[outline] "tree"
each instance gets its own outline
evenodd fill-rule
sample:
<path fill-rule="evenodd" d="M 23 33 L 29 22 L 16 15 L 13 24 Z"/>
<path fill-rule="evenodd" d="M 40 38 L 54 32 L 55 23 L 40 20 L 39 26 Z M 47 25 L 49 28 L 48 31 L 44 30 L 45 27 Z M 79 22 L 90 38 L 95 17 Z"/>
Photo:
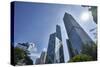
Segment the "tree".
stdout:
<path fill-rule="evenodd" d="M 15 66 L 20 60 L 25 58 L 26 54 L 22 49 L 18 48 L 14 48 L 14 60 Z"/>
<path fill-rule="evenodd" d="M 24 51 L 23 49 L 16 47 L 14 49 L 14 64 L 17 65 L 32 65 L 33 63 L 33 62 L 28 55 L 27 51 Z"/>
<path fill-rule="evenodd" d="M 33 63 L 33 62 L 28 55 L 27 57 L 26 55 L 25 60 L 26 65 L 32 65 Z"/>
<path fill-rule="evenodd" d="M 89 11 L 91 11 L 93 18 L 93 19 L 97 25 L 97 7 L 95 6 L 91 6 L 91 8 L 89 8 Z"/>
<path fill-rule="evenodd" d="M 88 61 L 92 61 L 92 57 L 88 55 L 84 54 L 80 54 L 75 56 L 70 60 L 68 61 L 71 62 L 79 62 Z"/>
<path fill-rule="evenodd" d="M 81 53 L 77 55 L 76 55 L 69 60 L 69 62 L 76 62 L 89 61 L 97 60 L 97 44 L 93 43 L 89 44 L 84 44 L 82 47 Z"/>
<path fill-rule="evenodd" d="M 91 56 L 93 60 L 97 60 L 97 44 L 90 44 L 92 45 L 87 44 L 85 45 L 83 45 L 81 53 L 84 54 Z"/>

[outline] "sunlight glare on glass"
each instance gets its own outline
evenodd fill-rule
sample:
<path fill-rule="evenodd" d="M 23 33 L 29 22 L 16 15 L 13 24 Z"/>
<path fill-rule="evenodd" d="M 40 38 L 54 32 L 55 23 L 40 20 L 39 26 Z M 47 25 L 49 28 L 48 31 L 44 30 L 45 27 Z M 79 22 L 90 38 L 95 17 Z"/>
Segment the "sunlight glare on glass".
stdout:
<path fill-rule="evenodd" d="M 81 20 L 84 21 L 88 21 L 90 16 L 88 10 L 87 12 L 83 12 L 81 15 Z"/>

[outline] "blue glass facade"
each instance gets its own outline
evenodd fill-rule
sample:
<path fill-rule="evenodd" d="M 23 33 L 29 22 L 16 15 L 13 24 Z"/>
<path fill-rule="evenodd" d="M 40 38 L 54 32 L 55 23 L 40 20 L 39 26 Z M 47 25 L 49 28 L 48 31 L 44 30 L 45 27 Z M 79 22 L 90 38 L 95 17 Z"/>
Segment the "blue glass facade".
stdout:
<path fill-rule="evenodd" d="M 68 45 L 72 44 L 71 45 L 72 51 L 69 50 L 69 52 L 72 52 L 73 51 L 73 54 L 71 53 L 68 54 L 71 54 L 71 57 L 74 53 L 75 56 L 75 54 L 79 54 L 81 51 L 83 44 L 89 44 L 94 43 L 92 40 L 82 28 L 77 22 L 70 14 L 66 13 L 65 12 L 64 19 L 63 17 L 65 27 L 68 35 L 69 41 L 66 41 L 71 43 L 69 44 L 68 42 L 67 44 L 69 48 L 70 46 Z"/>
<path fill-rule="evenodd" d="M 50 35 L 48 47 L 47 52 L 46 63 L 64 63 L 64 57 L 63 50 L 62 39 L 61 34 L 61 30 L 59 25 L 56 25 L 56 32 Z"/>

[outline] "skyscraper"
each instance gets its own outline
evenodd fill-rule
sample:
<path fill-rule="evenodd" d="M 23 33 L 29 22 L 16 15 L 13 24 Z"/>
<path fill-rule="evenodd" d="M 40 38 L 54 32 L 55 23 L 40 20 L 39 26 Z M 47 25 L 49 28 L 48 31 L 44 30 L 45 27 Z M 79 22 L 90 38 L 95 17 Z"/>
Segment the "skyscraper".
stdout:
<path fill-rule="evenodd" d="M 55 33 L 51 34 L 50 35 L 48 46 L 46 59 L 46 63 L 54 63 L 55 50 Z"/>
<path fill-rule="evenodd" d="M 69 53 L 69 58 L 71 59 L 74 55 L 72 46 L 69 40 L 70 39 L 66 39 L 68 49 Z"/>
<path fill-rule="evenodd" d="M 40 58 L 37 58 L 35 62 L 35 64 L 40 64 Z"/>
<path fill-rule="evenodd" d="M 59 25 L 56 25 L 56 49 L 54 49 L 58 51 L 58 55 L 56 54 L 57 56 L 59 55 L 59 59 L 60 61 L 59 61 L 60 63 L 63 63 L 64 62 L 63 44 L 62 43 L 61 29 Z M 54 52 L 57 53 L 57 52 Z M 58 61 L 57 62 L 58 62 Z"/>
<path fill-rule="evenodd" d="M 61 30 L 59 25 L 56 25 L 56 32 L 50 35 L 48 47 L 47 52 L 46 63 L 63 63 L 64 61 L 63 47 L 62 43 Z"/>
<path fill-rule="evenodd" d="M 77 22 L 70 14 L 66 13 L 65 12 L 64 19 L 63 17 L 65 27 L 68 35 L 69 40 L 67 42 L 68 42 L 68 43 L 67 43 L 69 49 L 69 47 L 71 48 L 72 48 L 72 51 L 68 51 L 70 52 L 74 51 L 72 52 L 75 54 L 76 54 L 80 53 L 82 48 L 83 44 L 89 44 L 94 43 L 92 40 L 82 28 Z M 70 44 L 72 44 L 71 45 L 71 47 L 70 46 Z M 71 53 L 69 54 L 73 55 Z M 69 45 L 68 44 L 69 43 L 70 43 Z"/>
<path fill-rule="evenodd" d="M 45 64 L 46 56 L 46 52 L 44 50 L 41 54 L 40 59 L 39 60 L 40 64 Z"/>

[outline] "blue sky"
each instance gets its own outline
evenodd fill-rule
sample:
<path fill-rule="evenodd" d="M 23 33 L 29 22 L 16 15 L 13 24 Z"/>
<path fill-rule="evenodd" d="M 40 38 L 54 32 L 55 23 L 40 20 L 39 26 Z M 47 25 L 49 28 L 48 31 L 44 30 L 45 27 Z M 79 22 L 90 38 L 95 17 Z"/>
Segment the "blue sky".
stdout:
<path fill-rule="evenodd" d="M 90 15 L 88 20 L 86 21 L 82 20 L 81 17 L 82 13 L 87 12 L 88 12 L 88 8 L 86 7 L 82 7 L 78 5 L 65 5 L 59 4 L 61 5 L 55 4 L 49 4 L 35 3 L 19 2 L 15 2 L 15 11 L 14 20 L 15 18 L 14 23 L 14 42 L 16 43 L 31 42 L 35 43 L 37 50 L 38 53 L 42 53 L 40 52 L 48 47 L 48 43 L 50 34 L 55 32 L 56 30 L 56 26 L 57 24 L 61 26 L 62 38 L 63 39 L 64 53 L 65 61 L 68 61 L 69 58 L 68 53 L 66 42 L 67 36 L 66 30 L 65 29 L 63 19 L 65 11 L 66 12 L 72 15 L 75 19 L 82 27 L 94 41 L 94 37 L 93 34 L 89 32 L 89 30 L 97 26 L 96 25 L 94 22 L 90 12 L 89 11 L 89 15 Z"/>

